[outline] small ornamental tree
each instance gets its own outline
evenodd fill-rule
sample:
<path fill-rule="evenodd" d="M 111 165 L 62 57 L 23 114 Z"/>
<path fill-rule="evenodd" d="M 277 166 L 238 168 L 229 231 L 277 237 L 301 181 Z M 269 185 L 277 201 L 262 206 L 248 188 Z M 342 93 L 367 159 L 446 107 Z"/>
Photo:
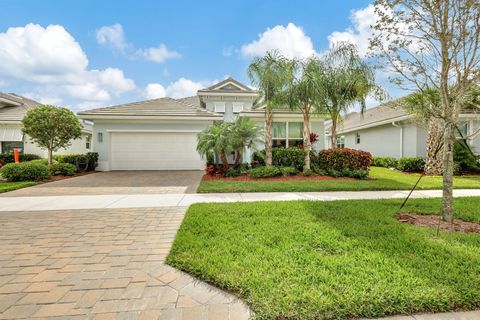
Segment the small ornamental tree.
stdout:
<path fill-rule="evenodd" d="M 78 139 L 81 135 L 81 125 L 78 119 L 73 112 L 65 108 L 48 105 L 42 105 L 28 111 L 22 121 L 23 126 L 22 130 L 24 134 L 29 136 L 31 140 L 41 147 L 48 150 L 48 163 L 52 165 L 52 155 L 54 151 L 67 147 L 71 144 L 71 140 Z"/>

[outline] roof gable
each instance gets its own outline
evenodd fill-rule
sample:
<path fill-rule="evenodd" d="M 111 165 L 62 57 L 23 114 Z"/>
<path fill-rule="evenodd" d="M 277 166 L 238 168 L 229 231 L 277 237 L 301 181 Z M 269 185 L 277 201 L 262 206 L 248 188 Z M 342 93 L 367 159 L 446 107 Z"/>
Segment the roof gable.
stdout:
<path fill-rule="evenodd" d="M 203 93 L 207 92 L 212 93 L 249 93 L 256 94 L 258 91 L 254 90 L 238 81 L 230 77 L 222 81 L 204 89 L 198 90 L 199 93 Z"/>

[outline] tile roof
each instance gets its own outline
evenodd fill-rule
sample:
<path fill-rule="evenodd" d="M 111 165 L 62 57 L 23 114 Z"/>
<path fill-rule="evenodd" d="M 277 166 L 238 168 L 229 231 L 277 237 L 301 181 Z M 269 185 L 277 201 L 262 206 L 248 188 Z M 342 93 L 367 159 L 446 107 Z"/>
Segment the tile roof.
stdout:
<path fill-rule="evenodd" d="M 194 117 L 217 117 L 222 115 L 206 110 L 200 107 L 200 102 L 197 96 L 196 96 L 179 99 L 167 98 L 169 97 L 118 105 L 102 108 L 93 109 L 80 112 L 78 114 L 83 116 L 88 115 L 122 116 L 171 116 Z"/>
<path fill-rule="evenodd" d="M 0 93 L 0 120 L 16 121 L 20 121 L 24 116 L 28 110 L 36 107 L 40 105 L 40 103 L 30 99 L 11 93 Z"/>
<path fill-rule="evenodd" d="M 363 115 L 359 112 L 353 112 L 349 113 L 343 117 L 343 122 L 339 125 L 338 132 L 346 131 L 362 126 L 373 126 L 377 123 L 380 123 L 392 119 L 392 120 L 401 117 L 408 116 L 408 114 L 400 104 L 395 101 L 391 101 L 393 102 L 383 104 L 373 108 L 367 109 L 363 114 Z M 325 130 L 330 130 L 331 125 L 327 125 Z"/>

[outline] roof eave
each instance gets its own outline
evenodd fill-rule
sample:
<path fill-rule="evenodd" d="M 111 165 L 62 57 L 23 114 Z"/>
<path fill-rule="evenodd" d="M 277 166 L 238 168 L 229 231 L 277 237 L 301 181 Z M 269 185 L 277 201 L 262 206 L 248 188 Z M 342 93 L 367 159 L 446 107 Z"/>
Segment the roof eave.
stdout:
<path fill-rule="evenodd" d="M 203 121 L 210 120 L 210 121 L 222 119 L 224 118 L 220 115 L 191 116 L 181 115 L 117 115 L 93 114 L 83 113 L 79 113 L 78 116 L 79 118 L 87 120 L 103 120 L 101 119 L 108 120 L 186 120 Z"/>

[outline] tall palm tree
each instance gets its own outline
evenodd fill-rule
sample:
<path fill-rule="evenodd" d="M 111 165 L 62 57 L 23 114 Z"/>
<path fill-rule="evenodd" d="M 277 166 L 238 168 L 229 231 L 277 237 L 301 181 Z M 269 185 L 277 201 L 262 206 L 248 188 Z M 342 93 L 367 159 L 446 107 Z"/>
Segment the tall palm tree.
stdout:
<path fill-rule="evenodd" d="M 312 57 L 304 61 L 298 60 L 291 60 L 289 65 L 290 71 L 290 83 L 286 92 L 286 101 L 291 108 L 301 111 L 303 116 L 303 144 L 305 156 L 305 160 L 304 171 L 311 168 L 310 159 L 311 144 L 310 135 L 311 131 L 310 122 L 310 118 L 313 113 L 321 111 L 326 103 L 321 84 L 323 75 L 322 64 L 317 57 Z"/>
<path fill-rule="evenodd" d="M 254 148 L 257 144 L 262 142 L 260 138 L 261 134 L 261 130 L 255 122 L 247 118 L 243 117 L 238 117 L 233 123 L 230 127 L 229 139 L 233 149 L 236 155 L 235 160 L 235 165 L 240 164 L 245 148 Z"/>
<path fill-rule="evenodd" d="M 377 99 L 382 100 L 386 95 L 383 89 L 376 84 L 374 70 L 359 55 L 356 46 L 349 43 L 340 42 L 328 51 L 322 59 L 323 67 L 322 65 L 323 74 L 321 86 L 326 98 L 325 103 L 325 108 L 331 119 L 331 140 L 332 148 L 336 148 L 337 142 L 337 132 L 338 124 L 342 119 L 342 113 L 346 113 L 350 108 L 359 102 L 362 114 L 366 108 L 365 100 L 367 96 L 372 95 Z"/>
<path fill-rule="evenodd" d="M 267 166 L 272 165 L 272 135 L 271 131 L 272 123 L 272 113 L 274 109 L 282 104 L 281 96 L 288 82 L 288 68 L 286 68 L 286 60 L 277 50 L 267 52 L 264 57 L 256 57 L 251 63 L 248 68 L 247 73 L 253 84 L 258 87 L 261 93 L 261 98 L 264 104 L 265 116 L 265 162 Z"/>
<path fill-rule="evenodd" d="M 216 122 L 216 123 L 200 132 L 197 137 L 197 151 L 201 154 L 207 156 L 212 153 L 219 156 L 223 166 L 228 167 L 228 161 L 227 154 L 233 150 L 229 136 L 229 134 L 231 123 L 220 123 Z"/>

